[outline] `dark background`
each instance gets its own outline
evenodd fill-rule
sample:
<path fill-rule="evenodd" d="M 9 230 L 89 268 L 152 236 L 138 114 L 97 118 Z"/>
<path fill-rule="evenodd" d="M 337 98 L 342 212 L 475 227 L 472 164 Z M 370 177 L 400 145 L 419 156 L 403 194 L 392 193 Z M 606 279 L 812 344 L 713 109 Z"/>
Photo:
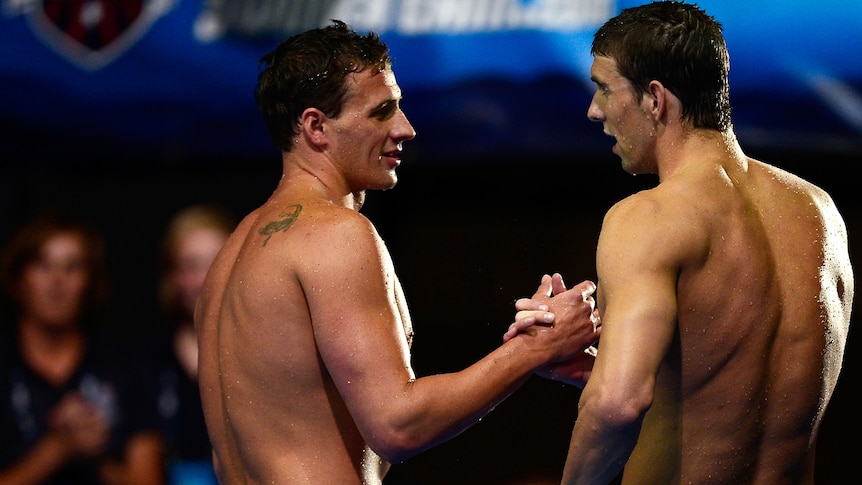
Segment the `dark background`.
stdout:
<path fill-rule="evenodd" d="M 542 273 L 560 271 L 570 284 L 595 277 L 594 251 L 602 216 L 612 203 L 639 189 L 656 184 L 651 176 L 634 177 L 624 173 L 609 149 L 576 154 L 434 160 L 412 154 L 409 142 L 397 187 L 387 192 L 370 192 L 363 212 L 376 223 L 392 254 L 410 306 L 416 333 L 412 359 L 418 376 L 461 370 L 497 346 L 514 313 L 514 299 L 532 294 Z M 161 156 L 69 147 L 62 138 L 41 138 L 42 154 L 0 170 L 0 241 L 4 241 L 25 216 L 41 207 L 55 204 L 90 213 L 106 232 L 114 287 L 112 321 L 117 333 L 133 339 L 156 324 L 157 249 L 162 230 L 172 212 L 192 202 L 219 202 L 241 216 L 266 200 L 281 176 L 279 157 L 172 160 Z M 535 377 L 474 427 L 446 443 L 392 468 L 387 484 L 536 484 L 542 476 L 557 480 L 562 468 L 579 396 L 577 389 Z M 861 431 L 856 390 L 860 383 L 858 332 L 853 324 L 846 353 L 845 368 L 822 426 L 818 455 L 819 484 L 859 484 L 857 441 Z M 855 153 L 764 150 L 748 152 L 817 183 L 831 193 L 846 218 L 853 262 L 860 261 L 860 202 L 853 173 L 861 157 Z"/>
<path fill-rule="evenodd" d="M 595 278 L 594 253 L 603 214 L 615 201 L 656 182 L 655 178 L 628 176 L 610 151 L 612 141 L 585 117 L 593 88 L 584 71 L 572 70 L 568 55 L 590 57 L 577 32 L 508 31 L 408 36 L 393 23 L 383 34 L 392 49 L 405 109 L 419 135 L 407 144 L 398 186 L 390 191 L 369 193 L 364 213 L 377 225 L 393 256 L 414 320 L 413 364 L 418 376 L 462 370 L 497 346 L 513 316 L 515 298 L 532 295 L 543 273 L 560 271 L 570 284 Z M 216 202 L 242 216 L 267 199 L 282 174 L 279 157 L 269 146 L 251 95 L 258 57 L 275 45 L 276 38 L 232 34 L 205 44 L 193 33 L 202 12 L 213 6 L 303 5 L 311 11 L 332 3 L 309 0 L 210 2 L 180 1 L 120 55 L 100 69 L 82 69 L 75 56 L 62 55 L 63 31 L 38 22 L 40 2 L 4 2 L 0 23 L 0 245 L 34 211 L 54 204 L 89 214 L 106 233 L 114 291 L 111 312 L 112 332 L 133 343 L 160 323 L 156 294 L 159 242 L 170 215 L 191 203 Z M 808 178 L 832 194 L 848 225 L 852 261 L 860 262 L 862 224 L 856 174 L 862 155 L 859 2 L 703 0 L 700 4 L 724 23 L 731 57 L 731 95 L 737 132 L 746 153 Z M 393 467 L 386 485 L 465 484 L 519 485 L 557 482 L 564 462 L 579 397 L 578 389 L 535 377 L 475 426 L 448 442 Z M 858 467 L 860 356 L 859 332 L 852 323 L 843 372 L 821 428 L 817 472 L 820 485 L 862 484 Z M 507 72 L 468 69 L 484 63 Z M 525 10 L 543 3 L 525 0 L 517 3 Z M 464 8 L 495 2 L 456 2 Z M 617 9 L 644 2 L 619 0 Z M 117 47 L 113 38 L 99 48 Z"/>

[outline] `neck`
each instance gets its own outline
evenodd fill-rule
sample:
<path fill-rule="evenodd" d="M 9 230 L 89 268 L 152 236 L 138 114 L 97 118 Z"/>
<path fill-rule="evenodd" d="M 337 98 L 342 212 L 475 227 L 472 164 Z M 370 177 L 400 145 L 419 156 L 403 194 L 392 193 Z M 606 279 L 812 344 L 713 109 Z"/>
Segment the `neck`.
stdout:
<path fill-rule="evenodd" d="M 43 346 L 47 348 L 56 347 L 61 347 L 84 338 L 83 331 L 79 325 L 75 324 L 54 324 L 46 323 L 24 316 L 19 321 L 19 326 L 21 338 L 27 340 L 27 343 Z"/>
<path fill-rule="evenodd" d="M 687 131 L 668 142 L 659 145 L 663 148 L 658 151 L 658 158 L 659 180 L 663 181 L 692 165 L 700 165 L 707 163 L 725 164 L 729 161 L 741 161 L 746 158 L 732 130 L 724 132 L 709 130 L 696 129 Z"/>
<path fill-rule="evenodd" d="M 24 359 L 33 370 L 48 381 L 57 385 L 64 383 L 74 372 L 86 352 L 86 338 L 82 330 L 76 326 L 51 327 L 51 326 L 28 323 L 24 321 L 19 326 L 19 348 Z"/>
<path fill-rule="evenodd" d="M 356 210 L 360 210 L 365 200 L 365 191 L 352 192 L 345 181 L 335 170 L 322 169 L 316 166 L 312 167 L 310 163 L 304 163 L 302 159 L 285 155 L 284 160 L 284 172 L 275 192 L 289 192 L 293 194 L 325 200 L 340 206 Z"/>

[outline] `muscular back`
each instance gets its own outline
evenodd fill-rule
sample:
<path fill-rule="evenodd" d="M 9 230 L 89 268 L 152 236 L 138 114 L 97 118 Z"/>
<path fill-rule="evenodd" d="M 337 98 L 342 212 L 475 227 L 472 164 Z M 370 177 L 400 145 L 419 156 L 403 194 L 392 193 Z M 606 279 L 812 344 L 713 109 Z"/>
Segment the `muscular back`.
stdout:
<path fill-rule="evenodd" d="M 222 483 L 378 483 L 387 466 L 368 449 L 349 413 L 322 355 L 338 337 L 326 338 L 330 332 L 349 338 L 354 326 L 349 312 L 341 312 L 341 305 L 349 305 L 350 293 L 331 271 L 336 271 L 345 251 L 363 253 L 362 247 L 379 243 L 368 221 L 356 211 L 311 198 L 274 197 L 264 206 L 245 218 L 214 262 L 198 304 L 196 319 L 200 345 L 200 381 L 204 411 Z M 388 259 L 367 268 L 369 281 L 375 274 L 394 278 Z M 401 289 L 394 283 L 385 297 L 394 300 Z M 345 325 L 341 333 L 335 325 Z"/>
<path fill-rule="evenodd" d="M 736 165 L 678 176 L 632 199 L 655 206 L 656 213 L 677 227 L 665 235 L 665 248 L 655 250 L 654 261 L 667 264 L 676 276 L 676 329 L 660 368 L 653 404 L 644 421 L 640 438 L 626 469 L 626 483 L 756 483 L 761 484 L 812 483 L 813 477 L 814 443 L 821 418 L 835 386 L 842 361 L 849 323 L 853 286 L 844 224 L 827 194 L 802 179 L 750 159 L 747 172 Z"/>

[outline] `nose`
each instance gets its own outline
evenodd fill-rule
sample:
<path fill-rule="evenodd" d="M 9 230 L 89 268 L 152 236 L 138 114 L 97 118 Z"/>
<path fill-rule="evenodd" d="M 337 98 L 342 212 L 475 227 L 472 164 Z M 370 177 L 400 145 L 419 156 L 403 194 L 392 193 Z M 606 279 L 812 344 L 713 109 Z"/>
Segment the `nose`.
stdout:
<path fill-rule="evenodd" d="M 599 122 L 603 121 L 604 117 L 602 112 L 595 100 L 595 96 L 594 96 L 588 108 L 587 115 L 588 119 L 594 122 Z"/>
<path fill-rule="evenodd" d="M 393 138 L 399 140 L 399 142 L 413 139 L 416 135 L 416 131 L 406 116 L 403 111 L 399 111 L 398 115 L 400 119 L 396 125 L 396 127 L 393 131 Z"/>

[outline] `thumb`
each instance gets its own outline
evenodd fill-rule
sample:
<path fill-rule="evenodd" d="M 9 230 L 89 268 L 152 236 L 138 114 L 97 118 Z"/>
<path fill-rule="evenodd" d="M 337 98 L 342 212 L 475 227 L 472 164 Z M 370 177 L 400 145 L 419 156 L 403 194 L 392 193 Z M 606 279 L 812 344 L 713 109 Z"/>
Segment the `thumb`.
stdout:
<path fill-rule="evenodd" d="M 559 273 L 554 273 L 552 280 L 552 287 L 553 295 L 558 295 L 556 294 L 562 293 L 566 291 L 566 287 L 561 274 Z"/>
<path fill-rule="evenodd" d="M 533 297 L 535 299 L 538 297 L 548 297 L 552 296 L 552 279 L 550 275 L 546 274 L 542 276 L 541 282 Z"/>

